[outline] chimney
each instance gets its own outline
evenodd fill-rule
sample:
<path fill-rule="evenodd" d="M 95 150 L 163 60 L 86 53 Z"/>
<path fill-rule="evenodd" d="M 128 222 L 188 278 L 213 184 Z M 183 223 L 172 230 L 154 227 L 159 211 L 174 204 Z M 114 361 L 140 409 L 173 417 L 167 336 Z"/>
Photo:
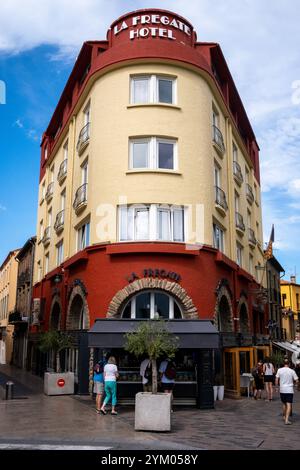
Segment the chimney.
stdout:
<path fill-rule="evenodd" d="M 290 282 L 294 284 L 296 284 L 296 276 L 295 275 L 291 275 L 290 278 Z"/>

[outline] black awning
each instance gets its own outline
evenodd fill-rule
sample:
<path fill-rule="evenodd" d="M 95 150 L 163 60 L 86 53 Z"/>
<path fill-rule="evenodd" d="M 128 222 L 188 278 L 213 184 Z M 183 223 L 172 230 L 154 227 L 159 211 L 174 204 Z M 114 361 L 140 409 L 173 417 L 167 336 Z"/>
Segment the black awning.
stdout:
<path fill-rule="evenodd" d="M 219 335 L 217 330 L 209 320 L 170 320 L 166 322 L 168 330 L 178 336 L 179 340 L 179 347 L 186 349 L 219 349 Z M 123 319 L 119 320 L 111 319 L 97 319 L 88 333 L 88 346 L 95 348 L 123 348 L 125 340 L 123 334 L 130 332 L 135 331 L 140 323 L 146 320 L 141 320 Z"/>

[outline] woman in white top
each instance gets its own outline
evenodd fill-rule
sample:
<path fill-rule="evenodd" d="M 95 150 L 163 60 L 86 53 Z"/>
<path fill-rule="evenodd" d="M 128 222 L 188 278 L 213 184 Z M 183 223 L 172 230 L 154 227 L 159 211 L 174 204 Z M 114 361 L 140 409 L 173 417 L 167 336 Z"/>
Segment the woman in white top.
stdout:
<path fill-rule="evenodd" d="M 270 357 L 265 357 L 265 362 L 263 366 L 264 380 L 266 391 L 266 400 L 272 401 L 273 397 L 273 386 L 274 376 L 275 370 L 273 365 L 270 361 Z"/>
<path fill-rule="evenodd" d="M 104 368 L 104 372 L 105 392 L 106 396 L 102 406 L 100 410 L 102 414 L 106 415 L 105 405 L 111 400 L 112 404 L 112 408 L 111 415 L 117 415 L 115 408 L 117 401 L 117 386 L 116 381 L 119 376 L 115 357 L 111 356 L 108 361 Z"/>

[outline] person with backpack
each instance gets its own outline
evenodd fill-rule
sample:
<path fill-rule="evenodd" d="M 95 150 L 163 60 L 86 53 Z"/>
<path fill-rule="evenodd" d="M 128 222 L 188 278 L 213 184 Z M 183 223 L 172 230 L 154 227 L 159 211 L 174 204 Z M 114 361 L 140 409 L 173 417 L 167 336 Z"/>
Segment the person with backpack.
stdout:
<path fill-rule="evenodd" d="M 96 411 L 99 415 L 100 413 L 102 398 L 104 391 L 104 378 L 103 374 L 104 370 L 104 365 L 103 361 L 98 361 L 100 362 L 97 362 L 94 368 L 94 373 L 93 380 L 94 384 L 93 391 L 96 395 Z"/>
<path fill-rule="evenodd" d="M 146 357 L 141 363 L 140 368 L 140 376 L 142 377 L 143 391 L 146 392 L 152 392 L 152 368 L 150 359 Z"/>
<path fill-rule="evenodd" d="M 161 383 L 162 389 L 164 393 L 170 393 L 171 395 L 171 411 L 173 411 L 172 407 L 173 399 L 173 392 L 175 384 L 176 374 L 176 366 L 174 362 L 170 359 L 166 359 L 161 362 L 159 369 L 160 374 L 161 378 Z"/>

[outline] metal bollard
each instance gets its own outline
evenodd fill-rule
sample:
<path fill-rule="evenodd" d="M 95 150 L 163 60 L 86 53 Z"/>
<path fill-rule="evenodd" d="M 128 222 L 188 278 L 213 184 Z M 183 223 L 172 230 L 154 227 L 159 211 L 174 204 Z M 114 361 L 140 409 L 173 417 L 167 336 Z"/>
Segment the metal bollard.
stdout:
<path fill-rule="evenodd" d="M 6 381 L 6 400 L 8 400 L 13 399 L 14 383 L 12 381 L 8 381 L 7 383 Z"/>

